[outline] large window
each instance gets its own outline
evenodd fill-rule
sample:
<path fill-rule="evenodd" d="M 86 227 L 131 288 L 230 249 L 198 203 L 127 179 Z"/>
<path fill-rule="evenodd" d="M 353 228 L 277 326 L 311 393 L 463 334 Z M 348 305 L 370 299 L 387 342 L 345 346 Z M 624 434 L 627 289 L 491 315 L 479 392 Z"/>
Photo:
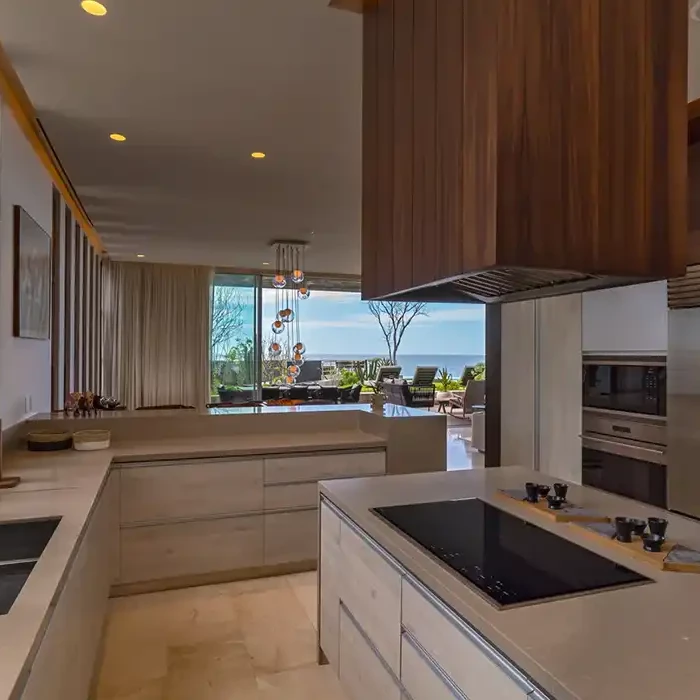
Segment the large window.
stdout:
<path fill-rule="evenodd" d="M 411 379 L 417 366 L 434 366 L 447 372 L 457 384 L 465 368 L 483 363 L 485 358 L 485 316 L 483 304 L 429 304 L 415 305 L 371 303 L 362 301 L 358 292 L 336 290 L 329 283 L 326 289 L 311 286 L 310 297 L 298 303 L 299 338 L 305 346 L 304 362 L 296 379 L 300 383 L 327 381 L 344 385 L 358 380 L 356 363 L 371 360 L 400 365 L 404 376 Z M 270 286 L 269 279 L 253 275 L 216 274 L 212 292 L 211 386 L 213 396 L 236 401 L 260 398 L 260 387 L 285 383 L 289 353 L 287 333 L 276 335 L 271 331 L 280 307 L 279 293 Z M 281 355 L 270 350 L 274 342 L 282 347 Z M 377 364 L 364 363 L 365 369 L 375 371 Z"/>
<path fill-rule="evenodd" d="M 258 339 L 258 316 L 260 285 L 260 278 L 254 275 L 216 274 L 212 290 L 211 348 L 211 384 L 212 396 L 218 395 L 223 398 L 234 393 L 239 401 L 242 396 L 252 400 L 258 397 L 259 379 L 259 361 L 260 345 Z"/>

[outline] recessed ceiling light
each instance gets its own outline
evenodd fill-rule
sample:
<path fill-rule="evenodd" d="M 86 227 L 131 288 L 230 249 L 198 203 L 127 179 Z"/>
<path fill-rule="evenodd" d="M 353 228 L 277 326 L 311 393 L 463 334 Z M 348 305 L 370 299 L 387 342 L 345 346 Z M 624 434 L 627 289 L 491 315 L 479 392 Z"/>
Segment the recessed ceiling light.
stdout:
<path fill-rule="evenodd" d="M 262 159 L 266 157 L 266 154 L 262 152 L 253 152 L 252 154 L 251 152 L 251 157 L 255 159 Z"/>
<path fill-rule="evenodd" d="M 82 0 L 80 4 L 82 9 L 87 13 L 94 16 L 103 16 L 107 14 L 107 8 L 101 3 L 96 0 Z"/>
<path fill-rule="evenodd" d="M 136 257 L 139 258 L 144 258 L 145 256 L 145 254 L 137 254 Z"/>
<path fill-rule="evenodd" d="M 268 262 L 263 262 L 262 264 L 265 266 L 269 266 L 271 264 Z"/>
<path fill-rule="evenodd" d="M 109 137 L 111 140 L 119 142 L 123 142 L 127 140 L 125 135 L 118 133 L 111 133 Z"/>

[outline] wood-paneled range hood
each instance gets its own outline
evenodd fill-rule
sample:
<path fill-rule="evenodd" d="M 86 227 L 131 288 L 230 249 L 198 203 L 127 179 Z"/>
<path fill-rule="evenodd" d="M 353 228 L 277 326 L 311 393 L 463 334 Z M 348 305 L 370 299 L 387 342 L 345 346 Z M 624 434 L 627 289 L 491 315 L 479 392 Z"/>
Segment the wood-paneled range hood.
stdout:
<path fill-rule="evenodd" d="M 363 12 L 363 297 L 503 302 L 681 275 L 685 267 L 687 227 L 687 80 L 688 1 L 684 0 L 334 0 L 331 6 Z"/>

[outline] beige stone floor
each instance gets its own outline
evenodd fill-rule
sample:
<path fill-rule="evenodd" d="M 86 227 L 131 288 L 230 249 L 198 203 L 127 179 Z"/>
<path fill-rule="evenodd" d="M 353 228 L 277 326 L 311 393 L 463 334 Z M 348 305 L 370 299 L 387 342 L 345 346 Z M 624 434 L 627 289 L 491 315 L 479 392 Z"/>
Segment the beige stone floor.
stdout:
<path fill-rule="evenodd" d="M 99 675 L 96 700 L 305 700 L 345 700 L 331 668 L 316 665 L 316 572 L 150 594 L 111 600 L 104 655 Z"/>

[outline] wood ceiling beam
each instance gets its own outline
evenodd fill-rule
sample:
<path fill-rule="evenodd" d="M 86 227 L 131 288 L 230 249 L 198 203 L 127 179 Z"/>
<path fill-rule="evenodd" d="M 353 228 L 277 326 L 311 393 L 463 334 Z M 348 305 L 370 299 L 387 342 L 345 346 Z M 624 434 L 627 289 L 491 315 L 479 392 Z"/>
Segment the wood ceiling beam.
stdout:
<path fill-rule="evenodd" d="M 19 126 L 43 165 L 82 229 L 97 252 L 101 254 L 105 254 L 105 248 L 58 158 L 39 122 L 33 105 L 1 43 L 0 44 L 0 95 L 7 104 Z"/>

